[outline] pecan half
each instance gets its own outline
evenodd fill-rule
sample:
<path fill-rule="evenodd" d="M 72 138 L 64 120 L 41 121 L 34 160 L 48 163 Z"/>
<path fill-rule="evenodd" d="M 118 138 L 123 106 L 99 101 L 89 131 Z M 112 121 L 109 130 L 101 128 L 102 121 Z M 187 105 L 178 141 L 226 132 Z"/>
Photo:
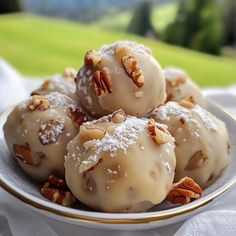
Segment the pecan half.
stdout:
<path fill-rule="evenodd" d="M 48 120 L 40 125 L 39 134 L 38 133 L 40 142 L 44 145 L 47 145 L 55 143 L 60 137 L 63 132 L 64 128 L 64 124 L 58 121 L 54 120 Z"/>
<path fill-rule="evenodd" d="M 163 144 L 168 142 L 168 138 L 167 137 L 164 129 L 162 129 L 164 128 L 160 126 L 152 119 L 150 119 L 147 126 L 147 130 L 149 134 L 152 138 L 155 143 L 159 145 Z"/>
<path fill-rule="evenodd" d="M 110 121 L 114 123 L 120 124 L 125 121 L 126 117 L 126 116 L 123 110 L 121 109 L 117 111 L 112 114 L 109 120 Z"/>
<path fill-rule="evenodd" d="M 128 55 L 123 56 L 121 60 L 121 62 L 128 76 L 129 77 L 130 77 L 137 87 L 140 88 L 144 86 L 144 77 L 142 71 L 138 65 L 137 62 L 131 54 L 126 54 Z"/>
<path fill-rule="evenodd" d="M 30 146 L 27 142 L 25 145 L 20 145 L 14 144 L 13 146 L 13 150 L 15 154 L 16 157 L 25 163 L 30 165 L 37 166 L 41 163 L 41 159 L 46 156 L 43 155 L 38 153 L 35 156 L 31 150 Z"/>
<path fill-rule="evenodd" d="M 185 83 L 186 82 L 186 78 L 183 74 L 183 76 L 179 76 L 175 78 L 169 79 L 167 79 L 167 84 L 171 87 L 176 87 L 180 85 Z"/>
<path fill-rule="evenodd" d="M 185 177 L 180 180 L 180 181 L 173 185 L 173 187 L 168 194 L 166 200 L 167 198 L 167 201 L 173 204 L 186 204 L 201 197 L 202 193 L 202 189 L 201 188 L 193 179 L 186 177 Z"/>
<path fill-rule="evenodd" d="M 87 52 L 84 59 L 86 65 L 89 66 L 94 66 L 98 65 L 101 61 L 103 59 L 101 58 L 100 54 L 93 50 L 91 50 Z"/>
<path fill-rule="evenodd" d="M 209 158 L 205 155 L 203 153 L 200 149 L 199 151 L 196 151 L 190 158 L 185 168 L 183 169 L 186 170 L 193 170 L 201 167 L 207 163 L 208 159 Z"/>
<path fill-rule="evenodd" d="M 68 114 L 72 121 L 73 122 L 75 123 L 77 127 L 81 127 L 80 126 L 82 123 L 87 121 L 88 119 L 88 118 L 79 108 L 72 105 L 71 104 L 68 108 Z"/>
<path fill-rule="evenodd" d="M 44 111 L 50 108 L 51 103 L 50 102 L 48 99 L 42 96 L 38 95 L 33 95 L 31 98 L 31 99 L 28 105 L 28 109 L 31 111 L 33 111 L 37 109 L 37 110 Z"/>
<path fill-rule="evenodd" d="M 112 91 L 112 84 L 108 72 L 104 67 L 102 70 L 98 70 L 94 72 L 93 76 L 93 80 L 92 84 L 95 92 L 97 96 L 101 96 L 103 92 L 104 93 L 107 93 L 105 92 L 111 93 Z"/>
<path fill-rule="evenodd" d="M 48 180 L 49 181 L 45 183 L 41 189 L 41 193 L 44 197 L 53 202 L 64 206 L 71 206 L 74 202 L 75 204 L 76 199 L 73 195 L 69 190 L 64 180 L 57 177 L 58 176 L 52 175 L 51 175 Z"/>
<path fill-rule="evenodd" d="M 86 126 L 84 125 L 80 127 L 80 130 L 79 135 L 80 139 L 82 142 L 86 142 L 90 140 L 101 140 L 104 136 L 105 134 L 105 130 L 101 128 L 94 126 Z"/>

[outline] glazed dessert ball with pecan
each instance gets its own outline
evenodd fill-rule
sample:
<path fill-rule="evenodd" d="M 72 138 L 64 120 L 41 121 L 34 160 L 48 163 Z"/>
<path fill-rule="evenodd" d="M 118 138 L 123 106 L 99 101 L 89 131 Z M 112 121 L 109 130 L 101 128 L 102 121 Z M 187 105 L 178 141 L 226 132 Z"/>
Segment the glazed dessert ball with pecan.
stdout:
<path fill-rule="evenodd" d="M 174 101 L 178 102 L 185 98 L 186 98 L 191 102 L 195 104 L 197 104 L 204 108 L 205 108 L 206 104 L 205 103 L 205 99 L 200 89 L 189 77 L 183 70 L 175 68 L 167 68 L 165 69 L 164 70 L 164 76 L 166 80 L 167 101 Z"/>
<path fill-rule="evenodd" d="M 109 45 L 103 45 L 97 52 L 92 50 L 87 53 L 85 57 L 85 61 L 76 78 L 76 84 L 77 98 L 84 108 L 91 114 L 96 117 L 107 115 L 119 109 L 123 109 L 127 115 L 143 116 L 159 105 L 164 103 L 166 99 L 165 82 L 161 68 L 157 61 L 153 57 L 150 50 L 141 45 L 134 42 L 122 41 Z"/>
<path fill-rule="evenodd" d="M 168 129 L 175 139 L 176 148 L 175 151 L 177 164 L 176 166 L 175 182 L 186 176 L 193 178 L 202 188 L 209 186 L 219 175 L 224 168 L 229 164 L 229 141 L 228 132 L 224 123 L 213 115 L 198 105 L 195 105 L 186 100 L 182 100 L 180 103 L 174 102 L 169 102 L 164 105 L 154 110 L 150 116 L 158 122 L 168 125 Z"/>
<path fill-rule="evenodd" d="M 45 95 L 50 93 L 51 92 L 57 92 L 66 95 L 71 98 L 75 99 L 76 96 L 75 95 L 76 87 L 75 82 L 74 80 L 76 76 L 76 72 L 75 69 L 71 68 L 65 68 L 63 74 L 56 75 L 51 77 L 51 78 L 45 80 L 40 87 L 32 92 L 31 95 Z"/>
<path fill-rule="evenodd" d="M 68 153 L 65 159 L 65 176 L 67 184 L 74 195 L 82 202 L 94 209 L 109 212 L 142 212 L 163 201 L 170 190 L 172 185 L 176 160 L 175 159 L 173 138 L 167 130 L 165 125 L 160 125 L 153 120 L 143 119 L 125 115 L 121 109 L 113 114 L 92 122 L 87 122 L 82 125 L 79 133 L 67 146 Z"/>
<path fill-rule="evenodd" d="M 87 119 L 85 114 L 81 109 L 77 102 L 66 96 L 55 92 L 54 92 L 44 96 L 35 95 L 16 106 L 14 110 L 10 114 L 4 126 L 4 133 L 7 144 L 9 148 L 24 171 L 34 179 L 38 181 L 46 181 L 49 175 L 54 174 L 61 177 L 64 177 L 64 157 L 66 153 L 66 145 L 74 136 L 78 134 L 80 124 Z"/>

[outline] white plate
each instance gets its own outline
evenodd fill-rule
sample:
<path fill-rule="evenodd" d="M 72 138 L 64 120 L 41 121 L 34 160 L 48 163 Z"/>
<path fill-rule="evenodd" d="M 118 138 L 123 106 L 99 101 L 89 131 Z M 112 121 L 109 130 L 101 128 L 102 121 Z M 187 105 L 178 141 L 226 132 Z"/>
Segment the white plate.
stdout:
<path fill-rule="evenodd" d="M 67 208 L 48 201 L 42 197 L 39 190 L 40 186 L 34 182 L 23 172 L 9 152 L 3 137 L 2 127 L 6 120 L 9 111 L 3 114 L 0 119 L 0 186 L 13 195 L 29 207 L 40 212 L 41 213 L 56 219 L 75 224 L 105 229 L 145 229 L 154 228 L 178 222 L 183 220 L 205 209 L 213 201 L 219 198 L 222 194 L 233 186 L 236 182 L 236 176 L 235 172 L 236 166 L 236 158 L 232 158 L 236 156 L 236 120 L 230 115 L 219 107 L 209 102 L 208 106 L 208 110 L 226 123 L 230 134 L 231 146 L 231 161 L 228 167 L 214 183 L 204 191 L 204 195 L 199 199 L 189 204 L 182 206 L 171 206 L 164 202 L 154 207 L 145 213 L 114 213 L 116 214 L 96 212 L 79 203 L 73 208 Z"/>

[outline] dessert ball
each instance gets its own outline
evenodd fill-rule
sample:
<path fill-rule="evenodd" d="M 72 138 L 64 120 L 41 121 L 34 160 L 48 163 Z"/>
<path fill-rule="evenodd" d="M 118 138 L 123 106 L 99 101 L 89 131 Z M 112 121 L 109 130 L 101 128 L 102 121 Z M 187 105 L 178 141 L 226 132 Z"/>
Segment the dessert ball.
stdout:
<path fill-rule="evenodd" d="M 66 95 L 71 98 L 74 99 L 75 99 L 76 96 L 75 95 L 76 87 L 74 79 L 75 79 L 76 75 L 76 71 L 72 68 L 65 68 L 65 69 L 63 73 L 64 74 L 52 76 L 50 79 L 46 79 L 38 89 L 34 90 L 31 94 L 32 95 L 45 95 L 50 93 L 51 92 L 57 92 Z"/>
<path fill-rule="evenodd" d="M 76 101 L 64 95 L 54 92 L 44 96 L 35 95 L 16 106 L 14 110 L 10 114 L 4 126 L 4 133 L 7 144 L 9 148 L 15 157 L 19 164 L 27 174 L 37 181 L 43 181 L 47 180 L 49 175 L 54 174 L 60 177 L 64 177 L 64 157 L 66 153 L 66 144 L 78 133 L 80 124 L 84 121 L 86 121 L 86 116 Z"/>
<path fill-rule="evenodd" d="M 121 41 L 110 45 L 103 45 L 97 52 L 92 50 L 87 53 L 85 57 L 85 61 L 77 76 L 76 81 L 77 98 L 84 108 L 91 114 L 96 117 L 107 115 L 119 109 L 123 109 L 127 115 L 142 116 L 149 112 L 159 105 L 164 103 L 166 99 L 165 84 L 163 73 L 159 64 L 152 55 L 150 50 L 141 45 L 134 42 Z"/>
<path fill-rule="evenodd" d="M 68 186 L 74 195 L 82 202 L 94 209 L 107 212 L 141 212 L 164 200 L 172 185 L 176 160 L 175 159 L 173 138 L 168 132 L 165 125 L 157 124 L 154 120 L 142 119 L 130 116 L 125 116 L 121 110 L 113 114 L 102 118 L 93 122 L 85 123 L 81 126 L 79 134 L 70 142 L 67 147 L 68 153 L 65 159 L 65 167 L 66 171 L 65 176 Z"/>
<path fill-rule="evenodd" d="M 200 89 L 188 76 L 183 70 L 175 68 L 166 68 L 164 71 L 164 76 L 166 80 L 167 101 L 174 101 L 178 102 L 185 98 L 189 99 L 191 103 L 197 104 L 204 108 L 205 108 L 205 99 Z"/>
<path fill-rule="evenodd" d="M 167 125 L 170 133 L 174 136 L 176 147 L 175 151 L 176 159 L 175 182 L 186 176 L 193 178 L 202 188 L 204 188 L 211 184 L 219 175 L 224 168 L 229 164 L 229 139 L 227 130 L 224 123 L 213 115 L 198 105 L 195 105 L 183 99 L 180 103 L 174 102 L 169 102 L 162 106 L 154 110 L 150 116 L 156 120 L 156 121 Z"/>

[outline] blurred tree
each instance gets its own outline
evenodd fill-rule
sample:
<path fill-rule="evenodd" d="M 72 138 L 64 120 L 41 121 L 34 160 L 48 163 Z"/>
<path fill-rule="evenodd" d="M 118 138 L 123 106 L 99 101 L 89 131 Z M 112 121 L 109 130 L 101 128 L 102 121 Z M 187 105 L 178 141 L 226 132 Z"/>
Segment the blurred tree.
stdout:
<path fill-rule="evenodd" d="M 20 0 L 0 0 L 0 14 L 15 12 L 22 11 L 22 6 Z"/>
<path fill-rule="evenodd" d="M 151 21 L 151 11 L 152 5 L 151 1 L 147 0 L 143 0 L 145 1 L 142 1 L 135 11 L 127 30 L 128 32 L 144 36 L 154 35 L 154 30 Z"/>
<path fill-rule="evenodd" d="M 215 0 L 180 0 L 178 9 L 175 21 L 169 24 L 166 29 L 163 37 L 164 41 L 201 51 L 202 51 L 214 54 L 219 54 L 221 48 L 223 43 L 222 38 L 222 24 L 220 20 L 220 16 L 218 7 Z"/>
<path fill-rule="evenodd" d="M 226 9 L 223 18 L 224 26 L 224 30 L 225 42 L 224 40 L 225 45 L 229 45 L 234 46 L 236 47 L 236 1 L 234 0 L 229 0 L 224 3 L 228 5 L 226 5 Z"/>

